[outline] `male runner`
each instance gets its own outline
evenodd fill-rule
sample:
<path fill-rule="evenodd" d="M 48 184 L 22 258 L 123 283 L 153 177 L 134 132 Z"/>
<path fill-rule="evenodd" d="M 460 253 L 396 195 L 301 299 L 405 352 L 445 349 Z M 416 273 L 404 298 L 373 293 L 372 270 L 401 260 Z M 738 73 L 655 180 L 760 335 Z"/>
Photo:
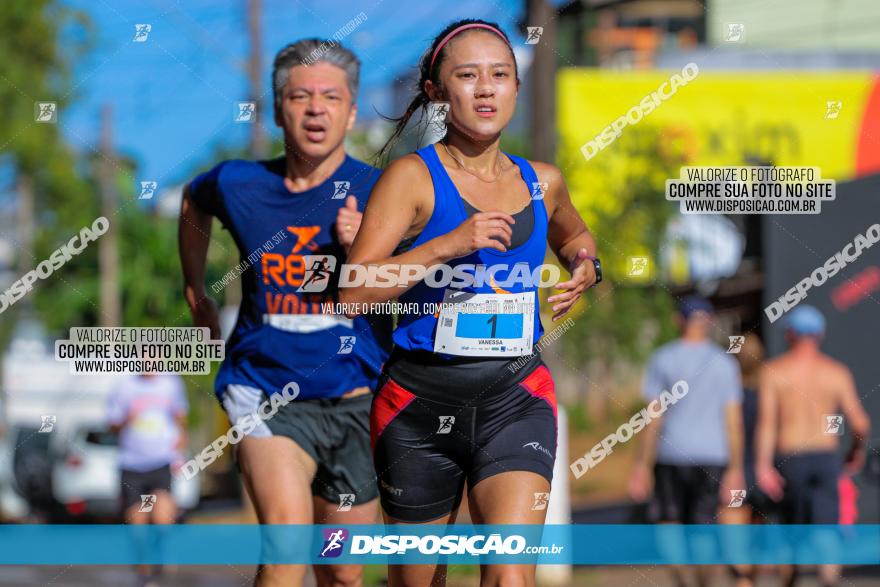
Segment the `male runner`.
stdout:
<path fill-rule="evenodd" d="M 680 379 L 688 384 L 688 393 L 658 419 L 653 420 L 645 429 L 639 456 L 630 481 L 630 495 L 638 501 L 647 499 L 654 488 L 651 515 L 658 523 L 715 524 L 720 499 L 729 504 L 731 492 L 744 489 L 742 448 L 743 442 L 741 405 L 742 393 L 739 370 L 735 360 L 710 339 L 713 309 L 708 300 L 695 296 L 684 299 L 680 308 L 681 337 L 659 348 L 651 359 L 642 384 L 643 395 L 649 401 L 657 398 L 662 390 L 669 390 Z M 700 585 L 708 584 L 711 567 L 697 567 L 697 580 Z M 672 567 L 678 584 L 685 584 L 684 569 Z"/>
<path fill-rule="evenodd" d="M 216 305 L 205 293 L 204 273 L 212 216 L 217 216 L 236 241 L 243 260 L 257 251 L 260 258 L 242 273 L 242 304 L 214 387 L 233 424 L 291 381 L 299 385 L 299 396 L 239 443 L 237 460 L 261 524 L 367 524 L 375 522 L 377 491 L 369 444 L 370 391 L 376 383 L 385 355 L 390 325 L 371 317 L 376 332 L 364 317 L 352 320 L 326 312 L 335 300 L 334 287 L 322 288 L 316 279 L 305 292 L 308 268 L 323 267 L 329 258 L 343 259 L 360 225 L 361 211 L 380 171 L 345 154 L 343 140 L 355 123 L 359 62 L 355 55 L 335 42 L 308 39 L 284 47 L 275 58 L 273 73 L 275 123 L 284 130 L 285 157 L 269 161 L 227 161 L 195 179 L 187 188 L 181 211 L 180 246 L 187 298 L 196 324 L 218 330 Z M 300 584 L 306 568 L 292 565 L 264 565 L 255 582 L 260 587 Z M 318 585 L 355 585 L 360 583 L 361 566 L 316 565 Z M 288 237 L 268 252 L 262 245 L 280 230 Z M 355 341 L 349 352 L 340 352 L 342 339 Z M 323 53 L 313 64 L 307 58 L 316 49 Z M 348 193 L 344 200 L 340 196 L 340 186 Z"/>
<path fill-rule="evenodd" d="M 820 344 L 825 332 L 825 319 L 815 307 L 801 304 L 788 314 L 785 324 L 789 350 L 767 364 L 761 378 L 759 419 L 756 442 L 757 457 L 756 474 L 760 488 L 774 500 L 781 501 L 783 522 L 791 524 L 840 524 L 838 485 L 841 469 L 841 460 L 838 454 L 840 434 L 848 428 L 852 435 L 852 443 L 844 463 L 847 474 L 856 474 L 864 464 L 870 421 L 859 400 L 852 375 L 846 366 L 821 352 Z M 840 565 L 823 565 L 819 572 L 822 585 L 837 585 L 840 574 Z M 790 568 L 789 585 L 794 583 L 797 574 Z"/>

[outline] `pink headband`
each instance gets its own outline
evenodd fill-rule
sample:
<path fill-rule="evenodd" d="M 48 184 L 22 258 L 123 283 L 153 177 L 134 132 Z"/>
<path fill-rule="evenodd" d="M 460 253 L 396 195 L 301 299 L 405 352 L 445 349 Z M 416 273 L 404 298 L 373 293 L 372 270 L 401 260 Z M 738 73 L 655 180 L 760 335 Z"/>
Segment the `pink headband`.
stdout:
<path fill-rule="evenodd" d="M 429 71 L 433 68 L 434 63 L 439 53 L 446 44 L 454 37 L 465 30 L 478 28 L 488 30 L 496 34 L 509 44 L 501 31 L 487 24 L 475 23 L 466 24 L 456 28 L 444 37 L 442 41 L 438 45 L 433 54 L 431 59 Z"/>

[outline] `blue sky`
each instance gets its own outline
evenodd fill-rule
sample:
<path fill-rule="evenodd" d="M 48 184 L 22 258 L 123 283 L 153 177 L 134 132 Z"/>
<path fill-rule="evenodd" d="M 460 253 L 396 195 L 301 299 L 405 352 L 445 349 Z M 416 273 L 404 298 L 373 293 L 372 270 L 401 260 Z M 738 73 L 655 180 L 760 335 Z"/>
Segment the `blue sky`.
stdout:
<path fill-rule="evenodd" d="M 232 122 L 235 102 L 246 99 L 247 86 L 243 65 L 248 53 L 244 0 L 213 1 L 197 0 L 110 1 L 69 0 L 66 4 L 87 13 L 94 24 L 94 49 L 75 65 L 73 102 L 59 117 L 66 139 L 79 149 L 95 149 L 99 140 L 99 109 L 105 102 L 113 106 L 114 138 L 118 152 L 133 157 L 139 165 L 138 179 L 158 180 L 161 188 L 186 179 L 192 172 L 208 162 L 214 146 L 245 144 L 249 126 Z M 389 114 L 391 90 L 398 76 L 414 69 L 418 58 L 433 37 L 448 21 L 465 17 L 493 19 L 520 41 L 515 25 L 525 8 L 522 0 L 409 1 L 391 0 L 263 0 L 263 90 L 270 99 L 269 71 L 275 51 L 292 40 L 307 36 L 329 37 L 361 12 L 368 17 L 344 42 L 358 53 L 363 63 L 359 108 L 362 117 L 374 117 L 374 108 Z M 146 43 L 133 42 L 136 23 L 153 26 Z"/>

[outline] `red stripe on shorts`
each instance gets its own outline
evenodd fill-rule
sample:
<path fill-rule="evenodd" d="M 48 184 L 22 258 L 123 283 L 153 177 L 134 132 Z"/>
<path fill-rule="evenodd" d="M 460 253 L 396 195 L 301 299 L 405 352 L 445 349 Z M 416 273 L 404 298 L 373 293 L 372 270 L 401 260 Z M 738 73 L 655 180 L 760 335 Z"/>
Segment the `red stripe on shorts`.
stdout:
<path fill-rule="evenodd" d="M 417 397 L 389 378 L 387 383 L 380 389 L 372 404 L 370 429 L 371 439 L 371 449 L 374 450 L 378 438 L 395 417 Z"/>
<path fill-rule="evenodd" d="M 549 403 L 552 408 L 555 417 L 557 417 L 557 405 L 555 393 L 555 386 L 551 374 L 546 366 L 542 365 L 529 374 L 520 384 L 532 395 L 543 399 Z"/>

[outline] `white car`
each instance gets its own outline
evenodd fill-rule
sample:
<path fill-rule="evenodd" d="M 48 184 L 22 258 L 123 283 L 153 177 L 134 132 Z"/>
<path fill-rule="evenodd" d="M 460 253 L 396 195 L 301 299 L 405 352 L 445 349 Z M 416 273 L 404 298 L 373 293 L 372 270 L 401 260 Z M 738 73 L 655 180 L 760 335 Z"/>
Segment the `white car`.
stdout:
<path fill-rule="evenodd" d="M 82 425 L 69 434 L 58 451 L 52 471 L 52 485 L 54 497 L 68 516 L 79 517 L 83 516 L 118 517 L 121 513 L 121 483 L 118 462 L 118 435 L 110 430 L 105 424 Z M 200 483 L 197 476 L 187 481 L 180 472 L 174 472 L 172 479 L 172 494 L 181 512 L 193 509 L 198 505 L 200 494 Z"/>

